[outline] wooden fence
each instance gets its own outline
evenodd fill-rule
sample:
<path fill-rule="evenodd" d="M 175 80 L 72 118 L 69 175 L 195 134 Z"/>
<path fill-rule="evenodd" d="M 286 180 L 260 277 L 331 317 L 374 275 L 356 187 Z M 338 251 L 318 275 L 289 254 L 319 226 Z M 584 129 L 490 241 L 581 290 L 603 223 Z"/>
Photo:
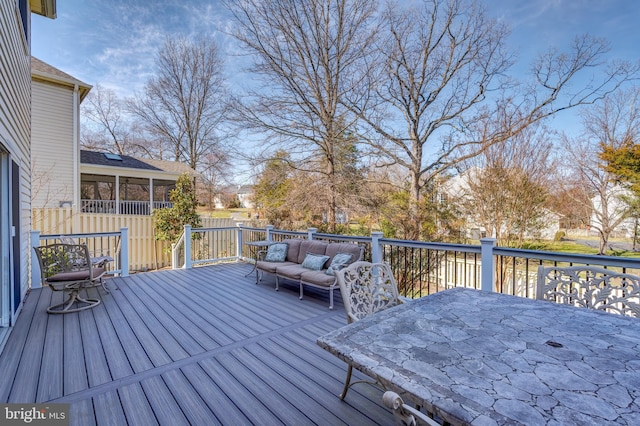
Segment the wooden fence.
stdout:
<path fill-rule="evenodd" d="M 53 234 L 77 234 L 115 232 L 126 226 L 129 230 L 129 264 L 132 271 L 141 271 L 165 268 L 171 266 L 171 245 L 165 242 L 155 241 L 151 216 L 139 215 L 124 215 L 93 213 L 73 213 L 71 208 L 32 209 L 32 229 L 40 231 L 42 235 Z M 201 217 L 202 227 L 228 227 L 246 222 L 232 219 L 225 219 Z"/>

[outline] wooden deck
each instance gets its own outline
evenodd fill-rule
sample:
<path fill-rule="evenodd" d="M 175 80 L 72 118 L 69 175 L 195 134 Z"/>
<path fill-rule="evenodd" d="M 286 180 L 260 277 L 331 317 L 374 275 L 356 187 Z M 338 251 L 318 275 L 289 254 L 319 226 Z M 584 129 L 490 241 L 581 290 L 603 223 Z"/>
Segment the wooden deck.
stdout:
<path fill-rule="evenodd" d="M 347 323 L 337 291 L 335 311 L 328 310 L 328 294 L 310 290 L 303 301 L 298 300 L 298 286 L 283 284 L 279 292 L 273 290 L 274 277 L 267 275 L 261 285 L 255 286 L 254 276 L 244 277 L 251 265 L 235 263 L 184 270 L 143 273 L 124 278 L 108 279 L 109 295 L 101 289 L 89 289 L 90 294 L 103 300 L 95 309 L 64 315 L 47 315 L 46 308 L 61 295 L 46 289 L 31 290 L 15 327 L 0 357 L 0 401 L 22 403 L 70 403 L 70 419 L 72 425 L 149 425 L 156 424 L 179 425 L 251 424 L 268 425 L 345 424 L 350 425 L 393 424 L 393 416 L 381 404 L 381 392 L 367 384 L 354 386 L 343 403 L 338 397 L 346 372 L 346 364 L 316 345 L 315 338 Z"/>

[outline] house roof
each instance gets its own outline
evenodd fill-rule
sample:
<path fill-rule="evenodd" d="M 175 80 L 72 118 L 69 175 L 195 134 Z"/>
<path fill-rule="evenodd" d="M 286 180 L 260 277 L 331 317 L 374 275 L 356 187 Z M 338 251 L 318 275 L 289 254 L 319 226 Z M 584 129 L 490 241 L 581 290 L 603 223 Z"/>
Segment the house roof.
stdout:
<path fill-rule="evenodd" d="M 81 102 L 86 96 L 92 87 L 93 86 L 87 84 L 64 72 L 32 56 L 31 59 L 31 70 L 32 78 L 35 77 L 44 80 L 73 87 L 73 86 L 78 85 Z"/>
<path fill-rule="evenodd" d="M 87 164 L 112 167 L 163 172 L 174 174 L 180 174 L 184 173 L 195 174 L 197 173 L 187 165 L 182 163 L 170 161 L 145 159 L 124 155 L 119 155 L 120 160 L 107 158 L 104 152 L 81 150 L 81 164 Z"/>
<path fill-rule="evenodd" d="M 41 15 L 48 18 L 54 19 L 57 17 L 56 6 L 56 0 L 29 0 L 31 12 Z"/>

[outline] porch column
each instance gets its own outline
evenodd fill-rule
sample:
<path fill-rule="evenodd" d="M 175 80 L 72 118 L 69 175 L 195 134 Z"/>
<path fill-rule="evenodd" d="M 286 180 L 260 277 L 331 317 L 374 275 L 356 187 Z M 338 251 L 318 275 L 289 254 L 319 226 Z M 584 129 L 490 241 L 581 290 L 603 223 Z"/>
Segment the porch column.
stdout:
<path fill-rule="evenodd" d="M 40 231 L 36 230 L 34 231 L 30 231 L 30 247 L 29 254 L 31 261 L 31 288 L 40 288 L 42 283 L 41 282 L 41 275 L 40 270 L 39 263 L 34 252 L 33 247 L 40 246 Z"/>
<path fill-rule="evenodd" d="M 121 233 L 120 250 L 120 266 L 121 272 L 120 276 L 125 277 L 129 277 L 129 236 L 128 227 L 122 227 L 120 231 Z"/>
<path fill-rule="evenodd" d="M 154 196 L 153 198 L 154 191 L 153 182 L 153 178 L 149 178 L 149 187 L 150 201 L 150 205 L 149 214 L 152 214 L 154 207 Z"/>
<path fill-rule="evenodd" d="M 372 237 L 371 246 L 371 253 L 372 263 L 378 263 L 383 261 L 382 248 L 381 244 L 379 240 L 383 237 L 383 232 L 376 231 L 371 233 L 371 239 Z"/>
<path fill-rule="evenodd" d="M 191 254 L 192 248 L 191 232 L 192 228 L 191 225 L 185 224 L 184 227 L 184 255 L 185 259 L 184 268 L 189 270 L 192 266 L 192 252 Z"/>
<path fill-rule="evenodd" d="M 237 227 L 237 239 L 236 243 L 237 243 L 236 253 L 237 261 L 239 261 L 242 259 L 243 239 L 243 224 L 238 222 Z"/>
<path fill-rule="evenodd" d="M 119 188 L 120 184 L 119 175 L 115 175 L 115 208 L 116 212 L 114 213 L 119 214 L 120 212 L 120 192 Z"/>
<path fill-rule="evenodd" d="M 317 232 L 319 230 L 316 228 L 308 228 L 307 232 L 308 234 L 308 238 L 309 240 L 313 240 L 313 234 Z"/>
<path fill-rule="evenodd" d="M 494 263 L 493 248 L 495 247 L 497 239 L 493 238 L 480 238 L 481 246 L 481 290 L 492 292 L 494 291 L 494 269 L 495 271 Z"/>

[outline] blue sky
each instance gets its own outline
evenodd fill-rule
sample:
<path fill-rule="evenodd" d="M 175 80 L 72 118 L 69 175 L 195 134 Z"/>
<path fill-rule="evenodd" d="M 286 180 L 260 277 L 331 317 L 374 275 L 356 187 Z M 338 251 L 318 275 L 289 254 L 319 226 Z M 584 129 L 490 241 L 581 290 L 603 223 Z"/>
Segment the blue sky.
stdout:
<path fill-rule="evenodd" d="M 152 73 L 154 56 L 167 34 L 195 35 L 205 33 L 215 36 L 226 55 L 226 70 L 232 87 L 242 87 L 248 76 L 242 74 L 241 69 L 246 57 L 239 55 L 235 42 L 226 34 L 230 27 L 229 14 L 217 0 L 57 0 L 58 19 L 49 20 L 33 14 L 32 21 L 32 54 L 44 61 L 91 85 L 99 84 L 115 90 L 121 95 L 129 95 L 142 89 L 144 83 Z M 608 39 L 612 48 L 611 57 L 638 61 L 640 57 L 640 1 L 634 0 L 485 0 L 489 14 L 507 23 L 512 28 L 511 45 L 519 54 L 519 69 L 527 69 L 535 54 L 554 46 L 565 49 L 576 35 L 587 33 Z M 566 127 L 579 123 L 572 114 L 560 118 Z"/>
<path fill-rule="evenodd" d="M 232 84 L 242 84 L 237 72 L 243 59 L 236 54 L 235 42 L 225 35 L 230 26 L 228 14 L 217 0 L 58 0 L 58 19 L 49 20 L 33 14 L 32 23 L 32 55 L 92 85 L 100 84 L 123 93 L 139 90 L 153 69 L 153 57 L 167 34 L 195 35 L 201 33 L 214 34 L 227 55 L 227 74 L 236 77 Z M 552 45 L 566 47 L 576 35 L 588 32 L 593 35 L 607 38 L 612 46 L 612 55 L 624 59 L 640 59 L 640 32 L 638 20 L 640 16 L 640 2 L 636 0 L 485 0 L 491 15 L 507 22 L 512 29 L 511 44 L 518 52 L 524 67 L 536 53 Z"/>

